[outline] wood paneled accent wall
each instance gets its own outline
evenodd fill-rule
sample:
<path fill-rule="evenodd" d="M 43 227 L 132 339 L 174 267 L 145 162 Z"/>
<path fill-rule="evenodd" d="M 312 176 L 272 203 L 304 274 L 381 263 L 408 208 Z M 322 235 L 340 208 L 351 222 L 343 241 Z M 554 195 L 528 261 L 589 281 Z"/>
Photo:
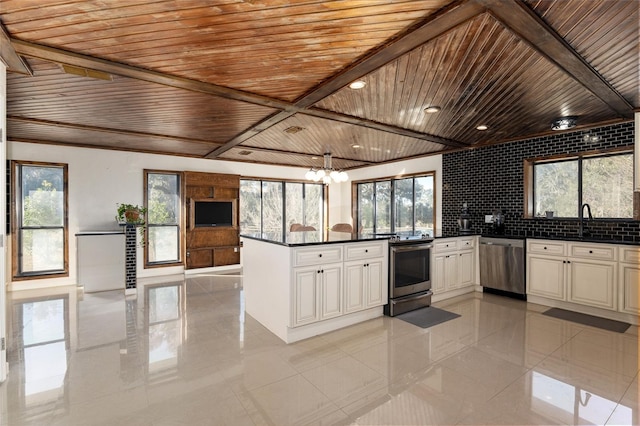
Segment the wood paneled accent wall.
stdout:
<path fill-rule="evenodd" d="M 240 175 L 235 175 L 195 172 L 185 172 L 186 216 L 187 221 L 186 232 L 186 268 L 190 269 L 239 264 L 240 260 L 239 227 L 239 213 L 238 209 L 239 201 Z M 211 228 L 207 227 L 194 227 L 191 222 L 193 215 L 191 211 L 191 199 L 198 200 L 208 199 L 235 200 L 236 208 L 234 212 L 236 226 Z"/>

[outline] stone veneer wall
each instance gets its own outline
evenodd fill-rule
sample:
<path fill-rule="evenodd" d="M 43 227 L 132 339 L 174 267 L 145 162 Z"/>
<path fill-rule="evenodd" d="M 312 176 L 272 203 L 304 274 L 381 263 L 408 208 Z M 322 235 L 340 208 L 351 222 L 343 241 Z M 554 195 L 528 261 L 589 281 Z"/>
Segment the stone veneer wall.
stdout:
<path fill-rule="evenodd" d="M 467 201 L 471 214 L 474 233 L 490 233 L 490 224 L 484 224 L 484 215 L 490 215 L 494 209 L 501 209 L 505 214 L 505 235 L 536 237 L 576 237 L 578 233 L 579 220 L 535 218 L 524 219 L 524 159 L 618 147 L 632 147 L 634 143 L 634 122 L 628 122 L 614 125 L 591 129 L 590 133 L 601 136 L 601 140 L 596 143 L 583 142 L 584 131 L 571 132 L 444 154 L 442 178 L 443 186 L 443 236 L 457 235 L 458 227 L 457 223 L 463 203 Z M 592 237 L 622 241 L 640 242 L 640 221 L 628 220 L 600 220 L 596 219 L 588 224 Z"/>

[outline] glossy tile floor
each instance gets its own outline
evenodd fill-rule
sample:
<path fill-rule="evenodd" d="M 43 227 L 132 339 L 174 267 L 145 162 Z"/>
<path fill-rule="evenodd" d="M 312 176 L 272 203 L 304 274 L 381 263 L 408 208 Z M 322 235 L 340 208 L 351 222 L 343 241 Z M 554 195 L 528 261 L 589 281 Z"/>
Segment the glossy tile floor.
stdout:
<path fill-rule="evenodd" d="M 638 424 L 638 327 L 622 335 L 543 316 L 544 307 L 478 293 L 434 304 L 462 316 L 425 330 L 395 318 L 383 317 L 288 346 L 243 312 L 241 275 L 194 275 L 182 281 L 139 287 L 137 296 L 125 297 L 121 291 L 81 294 L 74 288 L 9 294 L 9 379 L 0 386 L 1 425 L 290 425 L 563 424 Z"/>

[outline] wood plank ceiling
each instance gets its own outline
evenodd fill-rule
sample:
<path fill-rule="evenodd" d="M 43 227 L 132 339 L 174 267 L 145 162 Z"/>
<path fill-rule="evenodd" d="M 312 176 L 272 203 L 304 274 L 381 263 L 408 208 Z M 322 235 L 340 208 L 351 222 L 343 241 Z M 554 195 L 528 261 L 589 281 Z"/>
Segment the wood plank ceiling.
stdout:
<path fill-rule="evenodd" d="M 635 0 L 355 0 L 333 1 L 301 0 L 99 0 L 1 0 L 0 5 L 0 55 L 8 66 L 8 140 L 147 152 L 203 158 L 308 167 L 322 166 L 322 153 L 332 152 L 334 167 L 348 169 L 548 134 L 553 118 L 576 115 L 579 129 L 629 120 L 640 107 L 639 1 Z M 354 80 L 363 80 L 367 85 L 358 91 L 347 87 Z M 425 114 L 425 106 L 440 106 L 440 113 Z M 484 132 L 476 129 L 480 123 L 489 126 Z"/>

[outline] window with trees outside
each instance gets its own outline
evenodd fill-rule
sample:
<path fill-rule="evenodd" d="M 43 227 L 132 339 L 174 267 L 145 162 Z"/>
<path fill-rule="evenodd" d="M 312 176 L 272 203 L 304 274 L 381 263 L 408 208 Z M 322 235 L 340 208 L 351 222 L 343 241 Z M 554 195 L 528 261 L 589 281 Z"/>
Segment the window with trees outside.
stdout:
<path fill-rule="evenodd" d="M 145 171 L 147 219 L 146 265 L 158 265 L 174 264 L 180 262 L 180 251 L 181 199 L 181 181 L 179 172 Z"/>
<path fill-rule="evenodd" d="M 629 219 L 633 218 L 633 152 L 618 152 L 605 154 L 582 154 L 567 158 L 548 160 L 543 159 L 531 160 L 526 163 L 526 174 L 533 174 L 533 178 L 528 179 L 532 186 L 528 200 L 530 204 L 527 209 L 529 216 L 543 217 L 547 211 L 553 212 L 553 217 L 568 218 L 578 218 L 581 205 L 588 203 L 594 218 L 606 218 Z"/>
<path fill-rule="evenodd" d="M 267 234 L 276 241 L 284 241 L 284 236 L 294 222 L 307 226 L 312 226 L 320 231 L 324 225 L 324 185 L 315 183 L 242 179 L 240 183 L 240 234 Z"/>
<path fill-rule="evenodd" d="M 31 278 L 39 276 L 48 277 L 52 275 L 68 275 L 67 174 L 67 164 L 35 163 L 12 161 L 12 186 L 14 190 L 14 203 L 16 208 L 12 210 L 13 258 L 13 274 L 15 278 L 26 277 Z"/>
<path fill-rule="evenodd" d="M 398 178 L 391 178 L 367 182 L 355 183 L 357 224 L 359 233 L 397 233 L 403 235 L 423 234 L 433 236 L 435 232 L 434 225 L 434 207 L 435 203 L 434 192 L 434 173 Z"/>

